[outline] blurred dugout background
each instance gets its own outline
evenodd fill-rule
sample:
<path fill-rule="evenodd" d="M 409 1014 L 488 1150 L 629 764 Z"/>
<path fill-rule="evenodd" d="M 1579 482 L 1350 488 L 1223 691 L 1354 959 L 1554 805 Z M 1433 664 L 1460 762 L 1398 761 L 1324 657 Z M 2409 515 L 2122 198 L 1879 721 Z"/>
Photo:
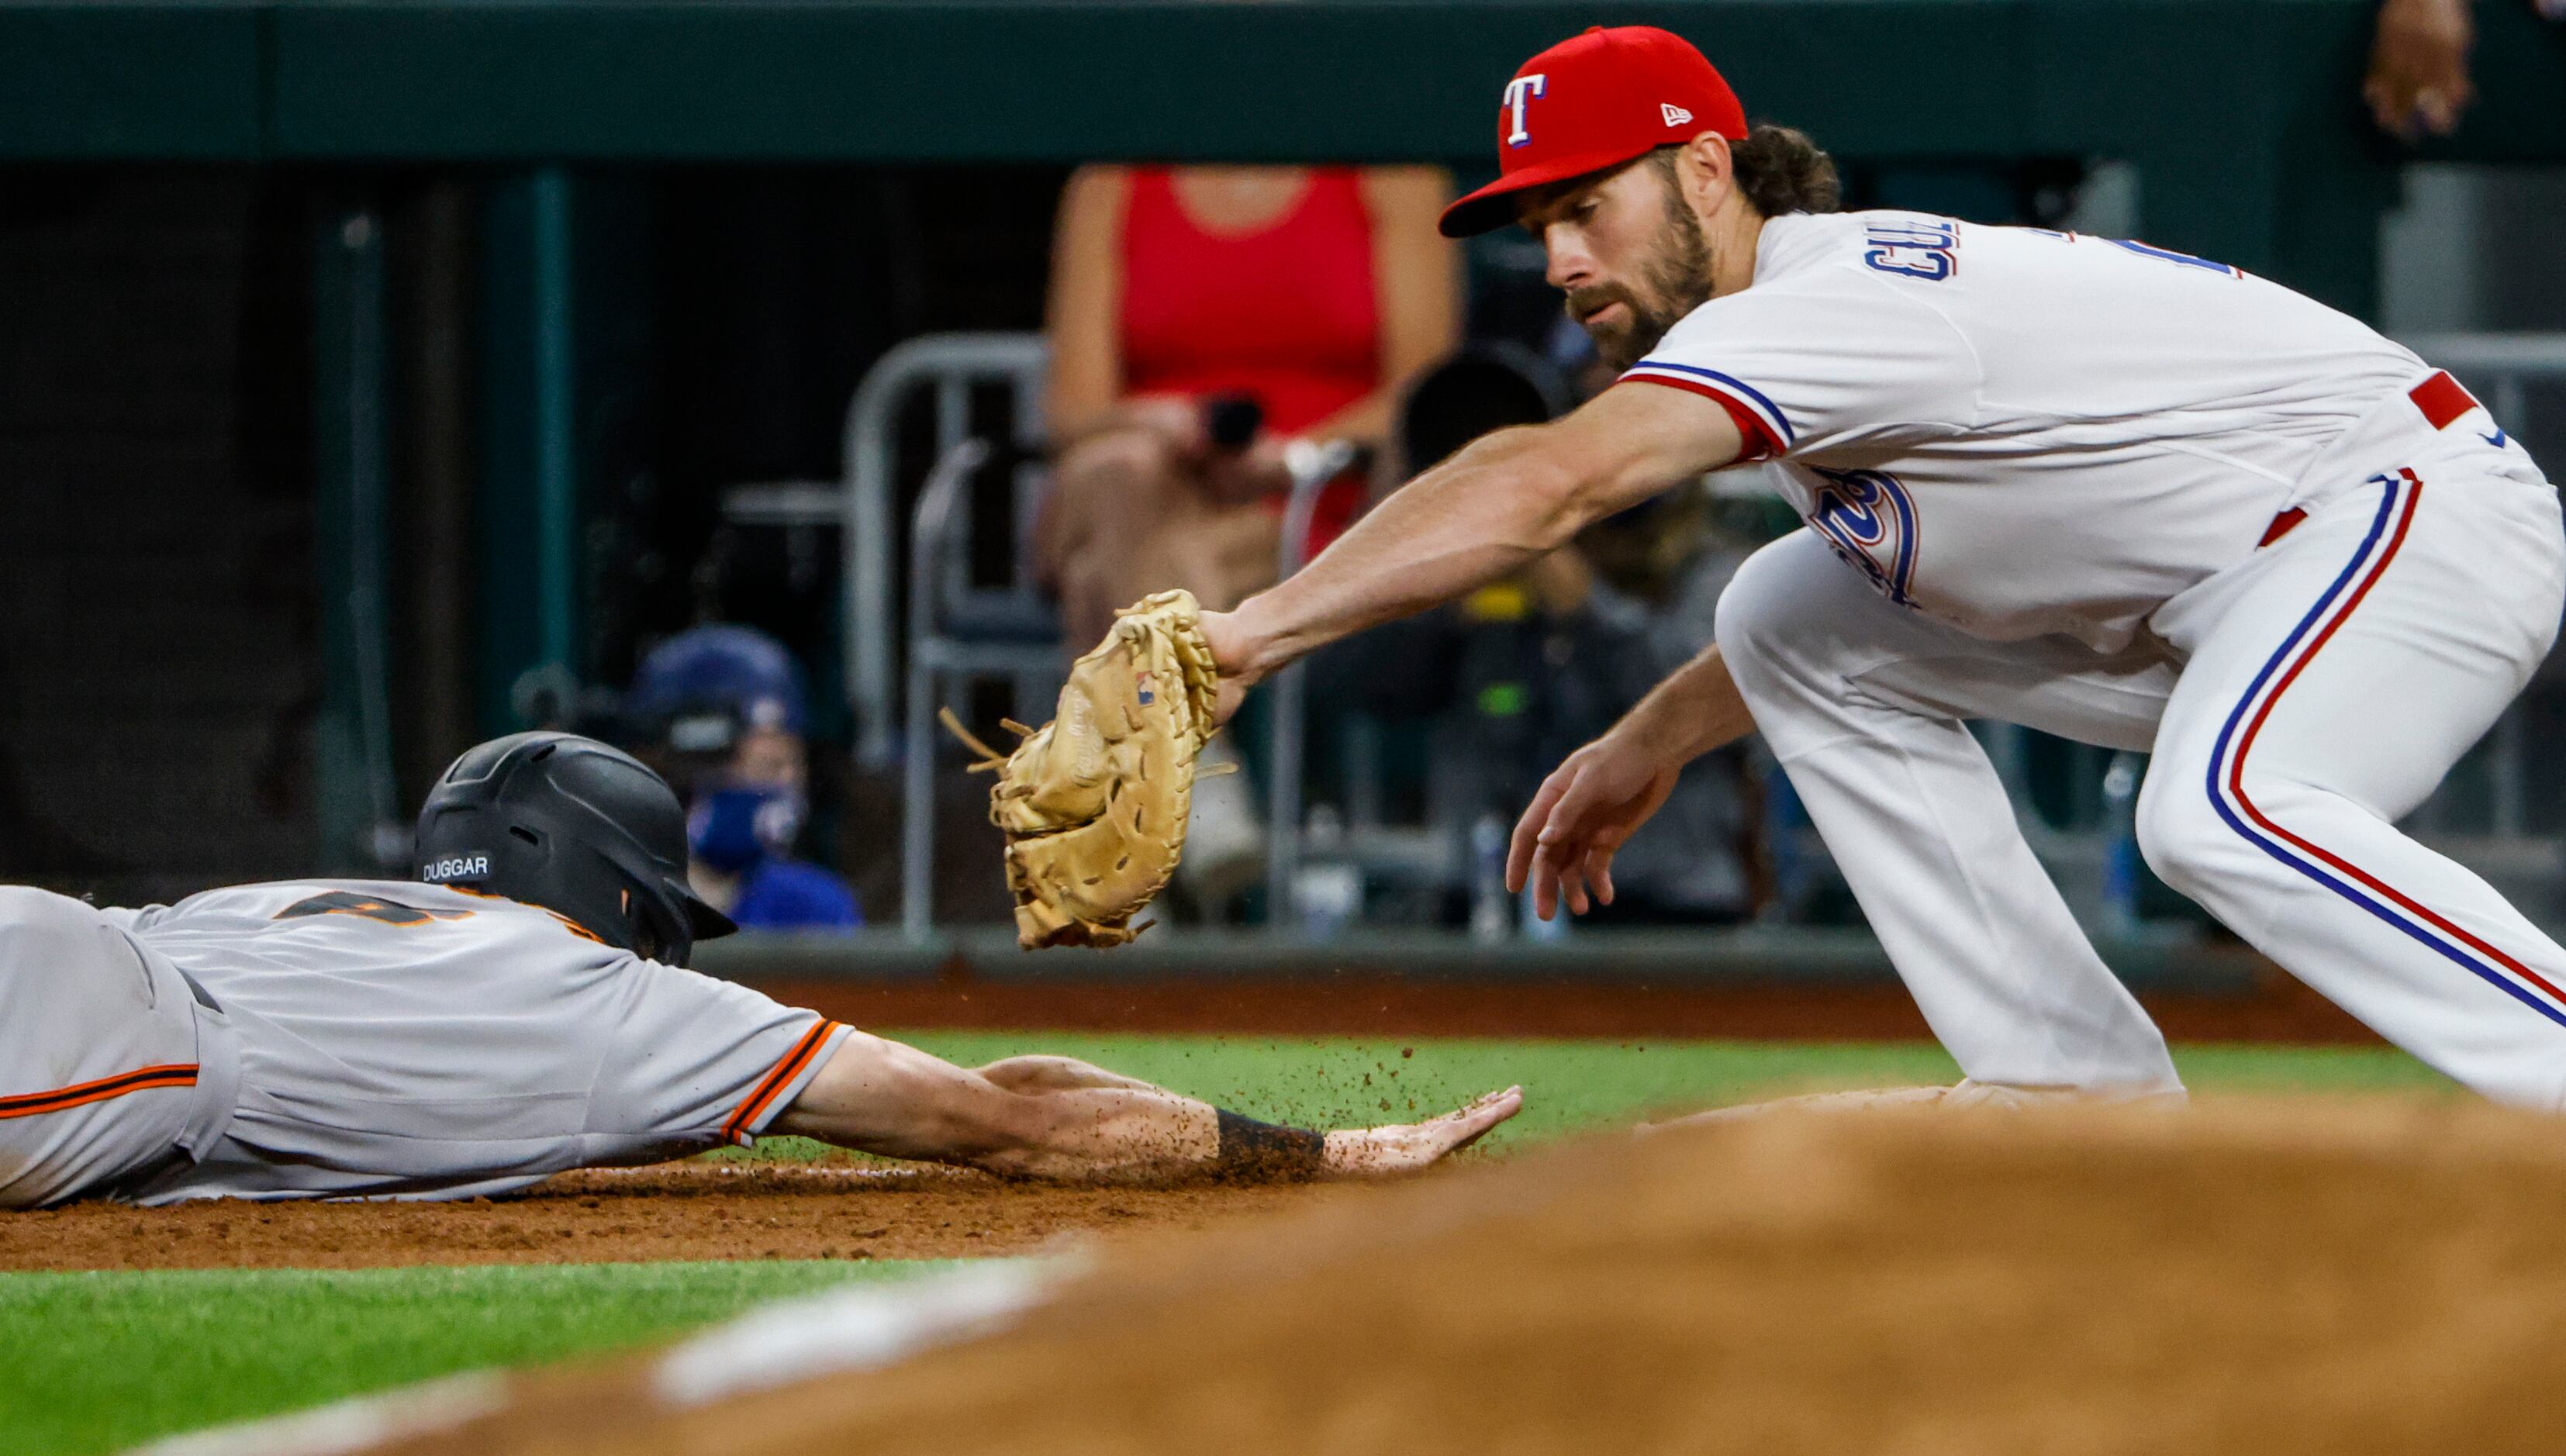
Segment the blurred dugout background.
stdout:
<path fill-rule="evenodd" d="M 975 529 L 961 574 L 984 584 L 1008 578 L 1017 428 L 985 387 L 942 424 L 931 389 L 894 410 L 886 537 L 846 539 L 849 400 L 894 346 L 929 334 L 1039 331 L 1062 184 L 1077 159 L 1434 162 L 1465 184 L 1484 171 L 1488 102 L 1519 56 L 1593 21 L 1665 23 L 1702 43 L 1761 117 L 1806 126 L 1847 165 L 1849 201 L 2131 235 L 2240 263 L 2411 335 L 2552 335 L 2483 349 L 2554 357 L 2566 320 L 2551 234 L 2566 210 L 2566 44 L 2521 5 L 2479 7 L 2482 102 L 2456 136 L 2414 152 L 2371 131 L 2356 99 L 2370 16 L 2365 4 L 1799 5 L 1308 4 L 953 5 L 17 6 L 0 17 L 0 875 L 123 900 L 292 873 L 397 871 L 402 824 L 432 774 L 469 741 L 541 722 L 616 725 L 616 696 L 656 642 L 706 619 L 752 624 L 786 643 L 809 679 L 813 811 L 800 848 L 851 879 L 877 925 L 901 918 L 898 681 L 910 512 L 953 424 L 1000 449 L 963 495 Z M 1253 888 L 1208 918 L 1506 930 L 1473 895 L 1471 836 L 1493 792 L 1439 800 L 1428 782 L 1460 719 L 1506 715 L 1477 688 L 1446 703 L 1314 712 L 1299 818 L 1319 809 L 1318 878 L 1278 917 Z M 2566 692 L 2548 679 L 2425 815 L 2545 917 L 2559 917 Z M 2002 732 L 1990 737 L 2079 905 L 2110 929 L 2186 924 L 2185 908 L 2123 873 L 2112 819 L 2138 765 Z M 1739 831 L 1749 918 L 1816 925 L 1857 918 L 1751 760 Z M 1535 247 L 1501 233 L 1465 255 L 1466 336 L 1550 350 L 1556 314 Z M 995 924 L 1006 912 L 979 785 L 937 767 L 937 922 Z M 2527 375 L 2507 426 L 2566 471 L 2566 380 Z M 977 721 L 1046 715 L 996 681 L 948 689 Z M 888 562 L 890 616 L 862 611 L 846 563 Z M 1736 541 L 1789 526 L 1748 500 L 1707 508 Z M 1352 831 L 1404 824 L 1409 849 L 1367 865 Z M 1354 691 L 1320 672 L 1309 691 L 1323 705 Z M 1271 722 L 1250 736 L 1267 783 Z M 867 659 L 895 685 L 867 698 Z"/>

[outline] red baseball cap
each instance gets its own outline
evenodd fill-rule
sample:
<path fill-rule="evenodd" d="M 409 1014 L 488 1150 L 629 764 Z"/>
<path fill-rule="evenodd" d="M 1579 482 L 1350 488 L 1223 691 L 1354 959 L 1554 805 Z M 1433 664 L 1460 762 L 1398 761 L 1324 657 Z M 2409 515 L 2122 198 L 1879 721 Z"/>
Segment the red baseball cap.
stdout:
<path fill-rule="evenodd" d="M 1440 216 L 1439 232 L 1455 239 L 1491 230 L 1513 220 L 1512 193 L 1616 166 L 1664 144 L 1684 142 L 1706 130 L 1737 140 L 1748 135 L 1741 104 L 1721 76 L 1692 44 L 1661 28 L 1637 26 L 1593 29 L 1537 54 L 1520 68 L 1503 93 L 1498 123 L 1500 178 L 1452 203 Z"/>

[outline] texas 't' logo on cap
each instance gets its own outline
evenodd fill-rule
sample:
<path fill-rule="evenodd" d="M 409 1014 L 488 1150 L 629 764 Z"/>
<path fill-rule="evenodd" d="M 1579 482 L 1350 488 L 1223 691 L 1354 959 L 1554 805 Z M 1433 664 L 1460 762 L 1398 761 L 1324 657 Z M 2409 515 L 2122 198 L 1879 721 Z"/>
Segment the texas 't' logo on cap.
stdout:
<path fill-rule="evenodd" d="M 1663 29 L 1642 26 L 1591 30 L 1533 56 L 1502 89 L 1498 119 L 1500 178 L 1447 207 L 1439 224 L 1444 236 L 1460 237 L 1502 226 L 1513 217 L 1513 193 L 1617 166 L 1661 145 L 1686 141 L 1706 130 L 1737 140 L 1747 135 L 1741 105 L 1718 73 L 1690 43 Z"/>
<path fill-rule="evenodd" d="M 1506 138 L 1508 146 L 1526 145 L 1530 141 L 1526 113 L 1528 102 L 1546 94 L 1547 78 L 1544 74 L 1520 75 L 1509 82 L 1504 93 L 1504 104 L 1511 117 L 1511 129 Z"/>

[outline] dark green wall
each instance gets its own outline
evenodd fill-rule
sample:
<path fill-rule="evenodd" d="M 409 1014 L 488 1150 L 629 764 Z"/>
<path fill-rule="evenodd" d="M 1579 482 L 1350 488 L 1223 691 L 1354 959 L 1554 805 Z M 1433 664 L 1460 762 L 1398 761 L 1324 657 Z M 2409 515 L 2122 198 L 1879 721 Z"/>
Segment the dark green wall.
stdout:
<path fill-rule="evenodd" d="M 1104 157 L 1290 159 L 1433 158 L 1483 165 L 1498 85 L 1524 55 L 1599 18 L 1594 6 L 1542 0 L 707 0 L 386 5 L 336 0 L 174 6 L 101 2 L 0 7 L 0 158 L 195 157 L 542 162 L 608 159 L 1048 161 Z M 2373 0 L 1646 0 L 1613 8 L 1611 20 L 1663 24 L 1694 39 L 1725 69 L 1755 114 L 1796 122 L 1850 158 L 2118 156 L 2143 166 L 2147 228 L 2154 240 L 2229 260 L 2366 313 L 2375 298 L 2373 221 L 2389 197 L 2395 148 L 2371 132 L 2356 101 Z M 2433 155 L 2566 161 L 2566 34 L 2508 0 L 2485 0 L 2478 54 L 2484 100 L 2463 132 Z"/>

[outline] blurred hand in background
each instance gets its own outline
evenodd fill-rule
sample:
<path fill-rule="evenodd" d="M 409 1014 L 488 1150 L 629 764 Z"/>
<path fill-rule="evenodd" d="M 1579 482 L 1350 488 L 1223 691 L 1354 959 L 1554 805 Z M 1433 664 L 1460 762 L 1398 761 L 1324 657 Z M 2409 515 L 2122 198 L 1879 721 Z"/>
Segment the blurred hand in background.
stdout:
<path fill-rule="evenodd" d="M 2474 97 L 2467 63 L 2474 33 L 2467 0 L 2385 0 L 2379 12 L 2370 67 L 2363 94 L 2380 128 L 2410 141 L 2424 134 L 2449 135 Z"/>

